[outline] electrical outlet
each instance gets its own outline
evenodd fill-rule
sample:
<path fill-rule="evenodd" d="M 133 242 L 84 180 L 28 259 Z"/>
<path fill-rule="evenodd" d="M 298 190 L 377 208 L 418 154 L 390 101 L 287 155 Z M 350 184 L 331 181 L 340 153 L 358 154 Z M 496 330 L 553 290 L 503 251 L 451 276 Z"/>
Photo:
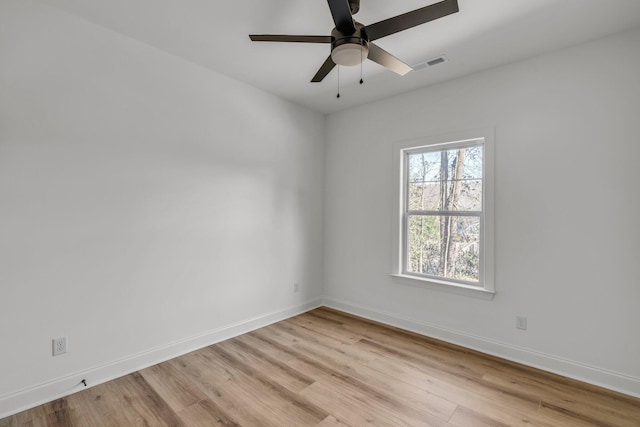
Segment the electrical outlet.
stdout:
<path fill-rule="evenodd" d="M 516 328 L 522 330 L 527 330 L 527 317 L 520 316 L 516 316 Z"/>
<path fill-rule="evenodd" d="M 300 287 L 299 283 L 294 283 L 293 289 L 294 293 L 298 293 L 300 291 Z"/>
<path fill-rule="evenodd" d="M 65 337 L 56 338 L 52 339 L 52 355 L 55 356 L 67 353 L 68 349 L 68 339 L 65 335 Z"/>

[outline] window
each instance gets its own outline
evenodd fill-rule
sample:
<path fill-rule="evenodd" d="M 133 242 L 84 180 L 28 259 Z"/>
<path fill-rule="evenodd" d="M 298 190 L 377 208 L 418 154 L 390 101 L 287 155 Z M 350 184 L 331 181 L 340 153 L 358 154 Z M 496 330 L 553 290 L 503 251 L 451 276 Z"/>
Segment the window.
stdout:
<path fill-rule="evenodd" d="M 398 233 L 398 251 L 395 275 L 441 286 L 445 285 L 483 292 L 493 292 L 492 273 L 493 254 L 492 245 L 492 190 L 492 139 L 485 130 L 472 138 L 444 140 L 443 136 L 434 141 L 428 140 L 402 144 L 396 159 L 400 173 Z"/>

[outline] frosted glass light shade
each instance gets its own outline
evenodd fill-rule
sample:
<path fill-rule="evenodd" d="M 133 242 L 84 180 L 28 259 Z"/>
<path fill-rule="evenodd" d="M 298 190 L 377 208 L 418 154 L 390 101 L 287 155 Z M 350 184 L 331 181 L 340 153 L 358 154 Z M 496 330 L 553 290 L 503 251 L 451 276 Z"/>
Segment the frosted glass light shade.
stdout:
<path fill-rule="evenodd" d="M 334 48 L 331 53 L 332 60 L 337 64 L 343 66 L 353 66 L 361 64 L 368 55 L 368 47 L 357 43 L 345 43 Z"/>

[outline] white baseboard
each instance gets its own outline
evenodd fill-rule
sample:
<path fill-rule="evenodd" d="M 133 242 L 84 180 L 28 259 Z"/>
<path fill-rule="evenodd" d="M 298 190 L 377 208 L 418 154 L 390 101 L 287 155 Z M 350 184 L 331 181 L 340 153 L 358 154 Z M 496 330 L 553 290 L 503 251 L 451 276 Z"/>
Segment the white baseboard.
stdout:
<path fill-rule="evenodd" d="M 592 366 L 524 348 L 424 322 L 418 321 L 393 314 L 347 302 L 329 298 L 324 298 L 324 305 L 331 308 L 430 337 L 485 353 L 491 355 L 581 381 L 636 397 L 640 397 L 640 378 Z"/>
<path fill-rule="evenodd" d="M 83 390 L 84 386 L 80 382 L 85 378 L 89 386 L 94 386 L 196 350 L 268 325 L 314 309 L 322 305 L 322 299 L 318 298 L 305 303 L 262 315 L 240 322 L 215 329 L 198 335 L 161 346 L 124 358 L 102 365 L 81 371 L 0 397 L 0 419 L 71 394 Z"/>
<path fill-rule="evenodd" d="M 322 305 L 372 320 L 479 351 L 488 354 L 620 392 L 640 398 L 640 378 L 619 373 L 546 354 L 427 323 L 347 302 L 328 298 L 322 299 L 318 298 L 299 305 L 268 313 L 240 322 L 222 327 L 118 360 L 78 372 L 41 384 L 0 397 L 0 419 L 71 394 L 83 390 L 81 380 L 86 379 L 89 387 L 97 385 L 196 350 L 311 310 Z"/>

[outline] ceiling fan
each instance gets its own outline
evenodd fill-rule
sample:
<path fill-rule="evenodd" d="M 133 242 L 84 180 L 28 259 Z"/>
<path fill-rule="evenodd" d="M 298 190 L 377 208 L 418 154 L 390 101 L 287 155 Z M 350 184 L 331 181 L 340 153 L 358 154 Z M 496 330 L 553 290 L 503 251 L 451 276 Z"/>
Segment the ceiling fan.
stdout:
<path fill-rule="evenodd" d="M 249 35 L 251 41 L 272 42 L 323 43 L 331 45 L 331 53 L 310 82 L 321 82 L 336 65 L 352 66 L 361 64 L 365 59 L 369 59 L 403 76 L 413 69 L 410 66 L 376 45 L 373 41 L 381 38 L 434 20 L 460 11 L 457 0 L 446 0 L 366 26 L 354 20 L 352 16 L 360 10 L 360 0 L 327 0 L 335 25 L 330 36 L 310 35 Z"/>

